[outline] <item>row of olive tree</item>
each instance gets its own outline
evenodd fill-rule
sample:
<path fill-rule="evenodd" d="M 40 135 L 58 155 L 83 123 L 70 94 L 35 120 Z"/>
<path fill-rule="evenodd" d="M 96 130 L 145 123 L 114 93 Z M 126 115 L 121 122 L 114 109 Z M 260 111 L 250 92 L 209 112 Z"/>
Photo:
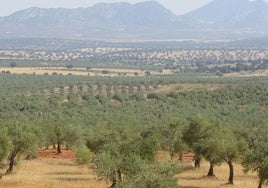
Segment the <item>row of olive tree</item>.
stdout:
<path fill-rule="evenodd" d="M 72 146 L 76 145 L 83 146 L 84 144 L 93 152 L 95 157 L 93 161 L 95 164 L 97 174 L 103 179 L 112 182 L 112 187 L 152 187 L 156 188 L 165 187 L 178 187 L 177 183 L 173 176 L 178 172 L 178 167 L 171 163 L 158 163 L 156 159 L 157 152 L 159 149 L 159 144 L 158 140 L 159 136 L 155 130 L 140 126 L 125 124 L 121 122 L 102 124 L 86 128 L 79 125 L 78 121 L 76 125 L 71 119 L 61 117 L 58 113 L 54 116 L 44 115 L 44 119 L 39 120 L 33 123 L 21 121 L 21 123 L 8 121 L 0 122 L 0 158 L 1 164 L 7 166 L 6 174 L 12 173 L 14 166 L 21 155 L 26 153 L 32 156 L 36 156 L 36 153 L 40 147 L 53 144 L 57 145 L 57 152 L 61 153 L 61 146 L 64 144 Z M 82 155 L 91 155 L 84 147 Z M 72 149 L 77 150 L 74 146 Z"/>
<path fill-rule="evenodd" d="M 126 186 L 133 187 L 140 185 L 139 187 L 149 187 L 150 183 L 155 187 L 169 183 L 171 187 L 177 187 L 173 178 L 178 168 L 174 167 L 171 163 L 156 163 L 156 157 L 157 151 L 162 146 L 169 146 L 172 156 L 176 153 L 180 153 L 188 149 L 192 150 L 195 154 L 195 167 L 200 166 L 201 157 L 205 158 L 210 164 L 208 176 L 214 176 L 214 166 L 219 165 L 225 161 L 228 165 L 230 170 L 228 183 L 234 184 L 234 171 L 233 162 L 241 162 L 246 170 L 252 170 L 257 172 L 260 179 L 259 188 L 267 181 L 267 165 L 268 147 L 267 128 L 258 126 L 249 128 L 236 134 L 216 121 L 208 121 L 204 118 L 198 117 L 191 119 L 188 123 L 184 122 L 173 123 L 166 127 L 154 127 L 138 126 L 120 122 L 103 124 L 90 127 L 85 131 L 85 127 L 79 126 L 78 119 L 73 119 L 59 116 L 62 112 L 53 116 L 43 114 L 44 119 L 34 123 L 27 121 L 23 122 L 2 121 L 0 124 L 0 160 L 1 164 L 8 164 L 7 174 L 12 172 L 17 158 L 21 154 L 26 152 L 34 156 L 36 151 L 40 146 L 56 144 L 60 154 L 62 144 L 71 145 L 78 142 L 80 146 L 85 143 L 90 150 L 96 154 L 95 162 L 97 172 L 101 178 L 112 181 L 114 187 Z"/>
<path fill-rule="evenodd" d="M 35 157 L 39 148 L 44 146 L 55 145 L 57 146 L 57 152 L 61 154 L 61 149 L 63 144 L 69 146 L 78 145 L 82 145 L 82 134 L 79 125 L 75 125 L 71 120 L 64 118 L 52 116 L 52 117 L 44 115 L 45 121 L 44 119 L 36 121 L 33 123 L 26 119 L 22 119 L 15 121 L 8 120 L 4 120 L 0 122 L 0 168 L 7 167 L 6 174 L 10 174 L 13 170 L 16 163 L 20 158 L 21 154 L 27 154 L 27 157 Z M 2 177 L 1 173 L 0 177 Z"/>
<path fill-rule="evenodd" d="M 210 167 L 207 176 L 214 176 L 214 168 L 216 165 L 220 165 L 225 161 L 229 167 L 229 173 L 228 184 L 234 184 L 234 169 L 233 162 L 240 162 L 244 166 L 246 171 L 253 170 L 251 171 L 256 171 L 259 177 L 259 184 L 258 188 L 261 188 L 264 183 L 268 180 L 268 144 L 268 130 L 266 126 L 261 127 L 261 126 L 252 128 L 246 131 L 238 131 L 238 133 L 234 133 L 231 129 L 221 125 L 219 122 L 213 121 L 209 121 L 199 116 L 197 116 L 185 124 L 180 122 L 176 124 L 171 124 L 166 131 L 168 130 L 168 135 L 163 137 L 169 139 L 163 143 L 168 143 L 171 153 L 178 152 L 178 153 L 182 152 L 186 149 L 190 150 L 195 153 L 195 167 L 200 167 L 201 156 L 210 163 Z"/>

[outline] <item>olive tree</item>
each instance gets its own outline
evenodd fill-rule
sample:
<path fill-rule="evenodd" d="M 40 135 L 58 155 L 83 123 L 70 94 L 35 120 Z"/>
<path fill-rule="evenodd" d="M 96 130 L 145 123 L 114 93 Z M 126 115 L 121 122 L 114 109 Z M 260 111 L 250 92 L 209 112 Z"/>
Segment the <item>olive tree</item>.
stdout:
<path fill-rule="evenodd" d="M 9 134 L 11 140 L 12 150 L 10 151 L 8 161 L 9 159 L 9 166 L 6 172 L 8 174 L 10 174 L 13 170 L 15 162 L 16 157 L 20 154 L 27 152 L 31 154 L 35 153 L 39 146 L 39 141 L 40 135 L 39 131 L 36 126 L 29 123 L 22 123 L 17 122 L 13 123 L 8 124 L 8 136 Z"/>
<path fill-rule="evenodd" d="M 157 167 L 158 163 L 156 163 L 156 152 L 159 147 L 158 140 L 152 129 L 144 128 L 131 125 L 124 125 L 120 124 L 109 124 L 91 129 L 91 133 L 88 137 L 87 145 L 91 151 L 95 152 L 97 157 L 95 161 L 97 173 L 101 178 L 112 182 L 111 187 L 138 187 L 148 187 L 149 182 L 154 182 L 153 187 L 161 187 L 164 183 L 164 181 L 171 183 L 169 184 L 177 185 L 176 182 L 171 175 L 166 172 L 166 175 Z M 167 167 L 166 167 L 167 172 L 172 169 Z M 139 176 L 142 174 L 147 176 Z"/>
<path fill-rule="evenodd" d="M 200 167 L 201 158 L 201 154 L 200 145 L 198 145 L 201 139 L 207 138 L 208 136 L 207 132 L 209 131 L 209 125 L 207 121 L 202 117 L 200 116 L 196 116 L 190 120 L 188 125 L 187 125 L 183 131 L 183 134 L 182 139 L 186 144 L 195 154 L 195 167 L 198 168 Z"/>
<path fill-rule="evenodd" d="M 268 181 L 268 144 L 267 146 L 268 140 L 268 129 L 263 127 L 258 127 L 260 128 L 254 128 L 247 132 L 246 138 L 248 142 L 248 149 L 245 151 L 243 161 L 242 163 L 245 168 L 245 171 L 256 171 L 259 177 L 259 183 L 258 188 L 261 188 L 264 183 Z"/>
<path fill-rule="evenodd" d="M 226 162 L 229 167 L 229 174 L 228 183 L 233 185 L 234 177 L 234 171 L 233 162 L 240 159 L 241 154 L 245 147 L 245 142 L 242 140 L 237 138 L 231 130 L 222 125 L 216 121 L 206 121 L 199 118 L 194 118 L 196 119 L 191 120 L 190 125 L 186 130 L 184 136 L 189 136 L 184 138 L 185 140 L 193 150 L 201 155 L 210 163 L 210 167 L 207 176 L 214 176 L 214 166 L 222 164 L 222 162 Z"/>
<path fill-rule="evenodd" d="M 224 136 L 222 133 L 221 126 L 218 122 L 213 122 L 211 121 L 206 123 L 205 131 L 195 144 L 194 146 L 195 150 L 199 151 L 202 156 L 210 163 L 210 167 L 207 176 L 214 176 L 214 166 L 216 165 L 220 165 L 224 159 L 223 158 L 223 152 L 222 143 Z"/>
<path fill-rule="evenodd" d="M 173 122 L 165 126 L 160 127 L 160 132 L 162 143 L 161 142 L 162 146 L 163 149 L 167 149 L 170 153 L 172 159 L 175 155 L 176 154 L 180 154 L 180 158 L 179 158 L 180 160 L 182 156 L 182 152 L 186 150 L 187 148 L 182 139 L 183 134 L 182 133 L 182 129 L 183 129 L 185 124 L 184 122 L 180 120 L 175 123 Z"/>
<path fill-rule="evenodd" d="M 80 125 L 79 124 L 75 124 L 72 120 L 61 117 L 57 119 L 54 117 L 47 120 L 39 122 L 42 124 L 41 130 L 42 128 L 43 132 L 43 139 L 46 145 L 56 145 L 57 153 L 61 153 L 62 151 L 62 145 L 66 143 L 66 146 L 72 146 L 80 143 L 80 142 L 82 138 L 82 132 L 81 134 L 82 129 Z M 79 120 L 76 121 L 79 122 Z"/>
<path fill-rule="evenodd" d="M 10 139 L 8 134 L 8 130 L 4 127 L 1 124 L 0 127 L 0 169 L 1 169 L 2 164 L 4 163 L 10 150 L 12 149 L 10 142 Z M 0 179 L 2 178 L 2 174 L 0 170 L 0 173 Z"/>
<path fill-rule="evenodd" d="M 222 128 L 218 131 L 220 131 L 220 137 L 219 135 L 221 152 L 221 157 L 228 165 L 229 169 L 229 173 L 228 184 L 234 184 L 234 169 L 233 162 L 239 161 L 240 162 L 241 162 L 241 158 L 246 148 L 246 143 L 244 139 L 242 138 L 240 138 L 233 133 L 232 130 L 224 128 Z"/>

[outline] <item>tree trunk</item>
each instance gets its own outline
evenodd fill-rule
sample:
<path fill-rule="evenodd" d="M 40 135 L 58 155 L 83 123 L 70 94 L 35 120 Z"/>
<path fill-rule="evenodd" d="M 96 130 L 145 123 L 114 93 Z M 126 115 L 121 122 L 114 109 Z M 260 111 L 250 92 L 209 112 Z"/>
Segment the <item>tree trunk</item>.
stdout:
<path fill-rule="evenodd" d="M 258 188 L 262 188 L 263 182 L 264 184 L 264 180 L 261 178 L 260 177 Z"/>
<path fill-rule="evenodd" d="M 61 153 L 61 142 L 59 140 L 57 143 L 57 153 Z"/>
<path fill-rule="evenodd" d="M 115 177 L 111 186 L 109 187 L 114 188 L 116 188 L 118 183 L 121 182 L 122 182 L 122 174 L 120 169 L 117 169 L 115 172 Z"/>
<path fill-rule="evenodd" d="M 172 150 L 170 153 L 171 160 L 173 160 L 175 156 L 175 154 Z"/>
<path fill-rule="evenodd" d="M 199 154 L 195 154 L 194 159 L 194 164 L 195 168 L 200 168 L 201 156 Z"/>
<path fill-rule="evenodd" d="M 116 188 L 117 183 L 116 180 L 113 180 L 113 182 L 111 186 L 109 187 L 113 188 Z"/>
<path fill-rule="evenodd" d="M 214 166 L 211 162 L 210 165 L 210 166 L 207 176 L 215 176 L 214 173 Z"/>
<path fill-rule="evenodd" d="M 33 157 L 30 153 L 25 157 L 25 160 L 31 160 Z"/>
<path fill-rule="evenodd" d="M 179 157 L 179 161 L 182 161 L 183 158 L 183 154 L 180 154 Z"/>
<path fill-rule="evenodd" d="M 122 174 L 120 169 L 118 169 L 117 174 L 118 174 L 118 178 L 119 182 L 122 182 Z"/>
<path fill-rule="evenodd" d="M 9 167 L 7 171 L 6 170 L 6 174 L 10 174 L 13 170 L 13 169 L 15 162 L 15 158 L 17 154 L 17 152 L 13 152 L 10 157 L 9 159 L 10 163 L 9 161 Z"/>
<path fill-rule="evenodd" d="M 234 175 L 234 170 L 233 165 L 231 160 L 228 161 L 229 171 L 229 175 L 228 184 L 235 184 L 233 183 Z"/>

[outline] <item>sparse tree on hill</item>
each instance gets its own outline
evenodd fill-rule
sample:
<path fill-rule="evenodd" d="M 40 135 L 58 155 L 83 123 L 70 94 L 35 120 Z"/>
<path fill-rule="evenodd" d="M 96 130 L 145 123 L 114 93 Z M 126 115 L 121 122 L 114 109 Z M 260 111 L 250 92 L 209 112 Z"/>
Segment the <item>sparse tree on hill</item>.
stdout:
<path fill-rule="evenodd" d="M 66 68 L 68 69 L 72 69 L 74 66 L 70 64 L 71 65 L 67 65 Z"/>
<path fill-rule="evenodd" d="M 10 67 L 13 68 L 17 66 L 18 65 L 14 62 L 12 62 L 11 64 L 10 62 Z"/>

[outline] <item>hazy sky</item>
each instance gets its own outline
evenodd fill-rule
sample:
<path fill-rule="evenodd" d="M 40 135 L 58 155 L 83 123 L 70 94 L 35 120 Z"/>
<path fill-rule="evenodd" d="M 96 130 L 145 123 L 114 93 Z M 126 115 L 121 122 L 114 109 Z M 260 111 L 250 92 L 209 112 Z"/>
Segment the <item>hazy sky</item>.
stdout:
<path fill-rule="evenodd" d="M 143 1 L 145 0 L 0 0 L 0 16 L 6 16 L 18 10 L 31 7 L 53 8 L 63 7 L 64 8 L 88 7 L 93 5 L 97 3 L 104 2 L 110 3 L 113 2 L 127 2 L 134 3 Z M 172 11 L 177 14 L 182 14 L 189 11 L 204 5 L 213 0 L 156 0 Z"/>

